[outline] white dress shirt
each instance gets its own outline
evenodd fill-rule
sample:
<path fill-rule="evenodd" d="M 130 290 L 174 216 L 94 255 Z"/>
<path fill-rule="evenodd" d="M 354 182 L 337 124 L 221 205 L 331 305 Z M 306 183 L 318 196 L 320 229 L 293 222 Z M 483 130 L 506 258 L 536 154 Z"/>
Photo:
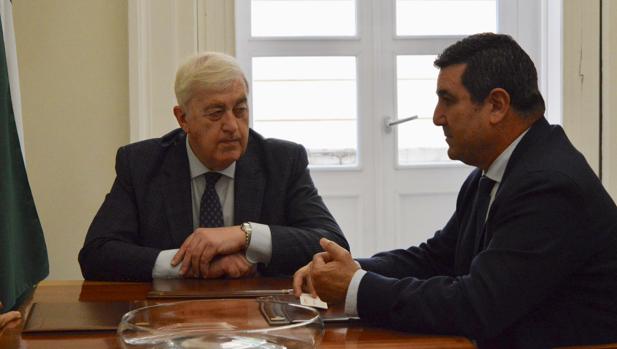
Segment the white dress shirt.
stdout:
<path fill-rule="evenodd" d="M 487 211 L 487 217 L 496 194 L 510 158 L 514 150 L 528 130 L 526 130 L 505 149 L 492 163 L 484 174 L 485 175 L 496 182 L 492 189 L 489 204 Z M 362 279 L 367 272 L 363 269 L 359 269 L 354 273 L 347 290 L 345 301 L 345 314 L 351 317 L 358 317 L 357 302 L 357 297 L 360 284 Z"/>
<path fill-rule="evenodd" d="M 199 215 L 201 199 L 206 186 L 204 174 L 211 171 L 196 157 L 189 144 L 187 136 L 186 145 L 191 178 L 191 189 L 193 226 L 193 230 L 199 227 Z M 261 263 L 268 264 L 272 255 L 271 233 L 268 225 L 250 222 L 252 230 L 251 240 L 245 254 L 248 261 L 252 263 Z M 215 189 L 220 200 L 223 213 L 223 218 L 224 226 L 232 226 L 234 221 L 234 180 L 236 163 L 234 162 L 228 167 L 218 172 L 222 175 L 215 185 Z M 152 274 L 153 278 L 177 278 L 181 277 L 180 272 L 181 263 L 175 267 L 171 267 L 171 262 L 178 249 L 162 250 L 158 256 L 155 263 Z"/>

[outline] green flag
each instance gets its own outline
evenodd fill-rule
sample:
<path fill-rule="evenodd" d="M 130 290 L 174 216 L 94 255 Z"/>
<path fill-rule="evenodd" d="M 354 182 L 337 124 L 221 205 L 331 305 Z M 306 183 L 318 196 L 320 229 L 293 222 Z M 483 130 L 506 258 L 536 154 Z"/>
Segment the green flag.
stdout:
<path fill-rule="evenodd" d="M 47 252 L 43 233 L 29 185 L 17 126 L 16 111 L 14 105 L 20 106 L 11 97 L 19 99 L 19 93 L 10 89 L 18 87 L 16 54 L 12 19 L 11 4 L 8 0 L 0 0 L 1 23 L 0 68 L 0 301 L 4 306 L 1 312 L 10 310 L 18 306 L 21 298 L 35 285 L 47 276 L 49 271 Z"/>

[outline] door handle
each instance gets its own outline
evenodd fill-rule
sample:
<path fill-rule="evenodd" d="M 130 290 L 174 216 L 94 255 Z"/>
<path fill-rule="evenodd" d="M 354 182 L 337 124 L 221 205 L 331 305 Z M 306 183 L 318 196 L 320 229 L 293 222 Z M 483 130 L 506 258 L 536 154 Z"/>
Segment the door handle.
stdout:
<path fill-rule="evenodd" d="M 390 133 L 392 130 L 393 126 L 397 126 L 398 125 L 418 118 L 417 114 L 412 116 L 400 119 L 393 120 L 393 119 L 387 116 L 384 118 L 384 122 L 385 128 L 386 133 Z"/>

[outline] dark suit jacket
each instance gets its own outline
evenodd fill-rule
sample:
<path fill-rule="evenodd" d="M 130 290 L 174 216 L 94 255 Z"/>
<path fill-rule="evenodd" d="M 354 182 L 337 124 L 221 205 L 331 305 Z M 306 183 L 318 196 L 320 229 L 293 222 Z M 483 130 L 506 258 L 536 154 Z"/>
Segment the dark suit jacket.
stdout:
<path fill-rule="evenodd" d="M 135 143 L 119 148 L 116 159 L 116 178 L 110 191 L 92 222 L 78 257 L 85 279 L 110 280 L 150 280 L 156 257 L 161 250 L 178 248 L 193 231 L 190 176 L 184 133 L 180 128 L 162 137 Z M 246 153 L 236 162 L 234 210 L 234 224 L 250 221 L 269 225 L 272 235 L 272 256 L 268 267 L 260 266 L 260 271 L 266 275 L 291 274 L 310 261 L 314 253 L 321 251 L 318 239 L 326 237 L 344 246 L 348 245 L 338 225 L 322 201 L 310 177 L 306 152 L 301 145 L 281 140 L 265 139 L 251 129 Z"/>
<path fill-rule="evenodd" d="M 359 317 L 404 330 L 461 335 L 478 340 L 479 347 L 495 347 L 546 348 L 554 346 L 617 341 L 617 208 L 583 157 L 570 143 L 561 127 L 549 125 L 543 117 L 531 127 L 512 154 L 488 217 L 485 230 L 491 239 L 481 251 L 474 251 L 475 240 L 479 238 L 478 232 L 464 234 L 481 171 L 476 169 L 466 180 L 459 193 L 455 212 L 442 230 L 418 247 L 382 253 L 359 261 L 363 268 L 369 271 L 361 281 L 358 296 Z"/>

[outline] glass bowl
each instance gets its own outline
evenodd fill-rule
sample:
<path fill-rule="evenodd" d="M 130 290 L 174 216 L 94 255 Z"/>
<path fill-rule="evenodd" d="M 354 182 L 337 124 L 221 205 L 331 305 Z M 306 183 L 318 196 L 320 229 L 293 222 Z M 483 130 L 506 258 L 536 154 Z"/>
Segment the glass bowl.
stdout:
<path fill-rule="evenodd" d="M 123 316 L 117 331 L 124 348 L 202 348 L 248 349 L 257 348 L 272 349 L 315 348 L 323 335 L 323 322 L 315 309 L 297 304 L 292 304 L 267 297 L 255 299 L 228 299 L 194 300 L 152 305 L 130 311 Z"/>

